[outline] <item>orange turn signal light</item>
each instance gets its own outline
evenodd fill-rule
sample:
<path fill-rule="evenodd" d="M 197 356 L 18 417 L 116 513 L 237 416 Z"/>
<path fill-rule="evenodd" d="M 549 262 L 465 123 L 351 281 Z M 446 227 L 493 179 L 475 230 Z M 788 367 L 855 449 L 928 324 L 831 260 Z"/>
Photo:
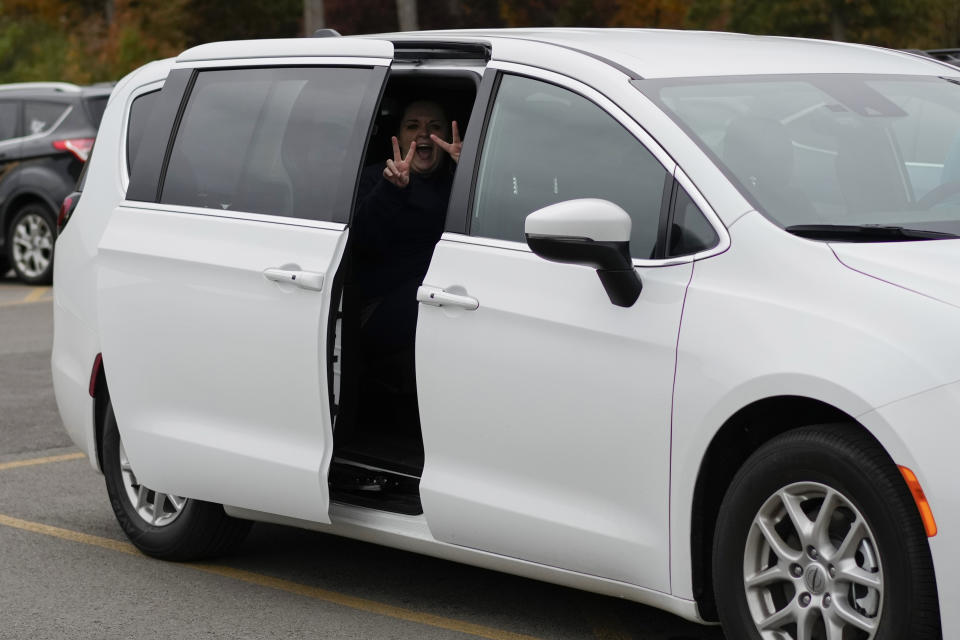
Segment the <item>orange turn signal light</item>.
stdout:
<path fill-rule="evenodd" d="M 913 497 L 919 511 L 927 537 L 934 537 L 937 533 L 937 526 L 930 506 L 927 500 L 923 490 L 914 472 L 905 466 L 898 466 L 899 469 Z"/>

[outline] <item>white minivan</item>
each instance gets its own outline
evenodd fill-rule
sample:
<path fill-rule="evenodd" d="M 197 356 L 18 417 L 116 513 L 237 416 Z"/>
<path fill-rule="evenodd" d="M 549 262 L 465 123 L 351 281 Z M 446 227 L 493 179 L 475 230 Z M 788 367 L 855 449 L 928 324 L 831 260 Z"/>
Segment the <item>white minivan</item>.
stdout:
<path fill-rule="evenodd" d="M 914 55 L 858 45 L 717 33 L 565 29 L 438 32 L 212 43 L 139 69 L 117 84 L 106 110 L 75 210 L 66 212 L 56 247 L 53 376 L 58 405 L 68 434 L 104 475 L 113 511 L 132 542 L 148 555 L 179 560 L 226 553 L 257 520 L 310 528 L 642 602 L 700 622 L 719 621 L 731 640 L 922 640 L 960 635 L 960 506 L 954 455 L 960 444 L 960 70 Z"/>

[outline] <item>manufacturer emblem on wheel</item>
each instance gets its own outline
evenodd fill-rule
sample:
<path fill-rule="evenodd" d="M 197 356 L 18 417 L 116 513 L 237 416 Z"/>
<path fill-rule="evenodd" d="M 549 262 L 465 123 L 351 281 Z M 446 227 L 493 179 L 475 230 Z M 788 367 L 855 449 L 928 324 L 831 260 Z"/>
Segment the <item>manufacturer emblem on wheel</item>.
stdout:
<path fill-rule="evenodd" d="M 819 565 L 813 564 L 807 568 L 804 577 L 804 581 L 808 589 L 812 594 L 817 595 L 821 594 L 825 589 L 827 583 L 827 579 L 824 571 Z"/>

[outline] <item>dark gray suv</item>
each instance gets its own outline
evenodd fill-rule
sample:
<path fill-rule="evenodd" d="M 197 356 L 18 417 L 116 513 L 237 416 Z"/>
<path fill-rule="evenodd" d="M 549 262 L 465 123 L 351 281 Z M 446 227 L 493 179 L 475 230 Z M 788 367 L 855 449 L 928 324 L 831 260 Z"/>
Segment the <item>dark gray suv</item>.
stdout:
<path fill-rule="evenodd" d="M 0 85 L 0 274 L 12 268 L 22 281 L 32 284 L 45 284 L 51 281 L 57 214 L 65 197 L 72 192 L 92 146 L 112 86 L 81 87 L 66 83 L 24 83 Z"/>

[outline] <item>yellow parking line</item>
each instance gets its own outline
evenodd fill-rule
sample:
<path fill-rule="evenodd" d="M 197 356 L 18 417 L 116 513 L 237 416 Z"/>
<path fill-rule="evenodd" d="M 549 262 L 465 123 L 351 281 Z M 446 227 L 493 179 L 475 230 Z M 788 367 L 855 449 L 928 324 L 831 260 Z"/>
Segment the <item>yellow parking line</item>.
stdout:
<path fill-rule="evenodd" d="M 50 291 L 50 287 L 35 287 L 23 300 L 24 303 L 41 301 L 39 300 L 44 297 L 46 293 Z"/>
<path fill-rule="evenodd" d="M 86 458 L 86 454 L 77 452 L 79 453 L 73 453 L 46 457 L 29 459 L 13 461 L 4 463 L 0 463 L 0 471 L 9 469 L 42 464 Z"/>
<path fill-rule="evenodd" d="M 363 611 L 492 640 L 539 640 L 534 637 L 472 623 L 407 609 L 335 592 L 228 567 L 213 565 L 191 565 L 199 570 L 257 585 L 300 595 Z"/>
<path fill-rule="evenodd" d="M 0 525 L 6 526 L 62 539 L 85 544 L 134 555 L 139 555 L 139 552 L 132 544 L 43 524 L 24 520 L 0 514 Z"/>
<path fill-rule="evenodd" d="M 186 564 L 182 566 L 255 585 L 290 593 L 392 618 L 493 640 L 540 640 L 535 637 L 459 620 L 403 608 L 251 572 L 219 565 L 201 564 Z M 0 525 L 133 555 L 141 555 L 134 546 L 127 543 L 0 514 Z"/>
<path fill-rule="evenodd" d="M 45 297 L 42 293 L 48 293 L 49 289 L 46 290 L 34 297 L 34 294 L 36 290 L 27 295 L 24 299 L 1 303 L 0 304 L 0 308 L 26 305 L 45 302 L 49 302 L 53 300 L 53 296 Z"/>

